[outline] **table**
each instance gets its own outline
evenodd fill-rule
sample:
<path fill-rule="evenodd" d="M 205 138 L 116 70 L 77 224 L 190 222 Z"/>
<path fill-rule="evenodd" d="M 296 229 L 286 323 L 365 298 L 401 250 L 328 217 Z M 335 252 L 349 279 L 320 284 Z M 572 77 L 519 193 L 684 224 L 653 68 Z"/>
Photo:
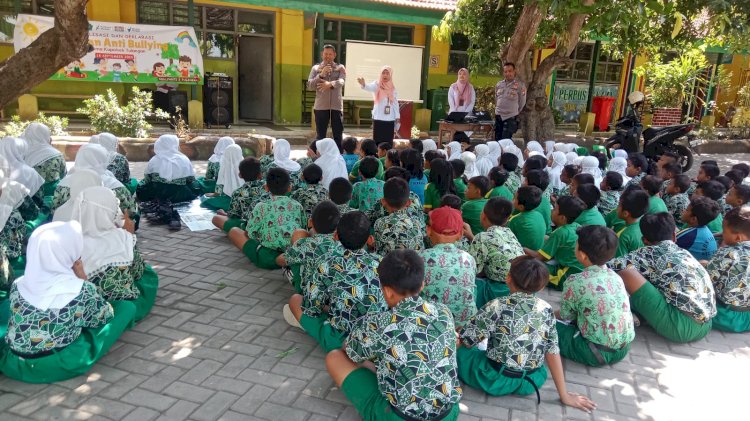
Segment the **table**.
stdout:
<path fill-rule="evenodd" d="M 465 122 L 459 123 L 443 120 L 439 120 L 438 143 L 438 148 L 442 148 L 443 133 L 449 133 L 449 141 L 452 141 L 454 134 L 459 131 L 471 131 L 477 133 L 484 133 L 486 140 L 494 140 L 494 122 L 490 121 L 480 121 L 472 123 Z"/>

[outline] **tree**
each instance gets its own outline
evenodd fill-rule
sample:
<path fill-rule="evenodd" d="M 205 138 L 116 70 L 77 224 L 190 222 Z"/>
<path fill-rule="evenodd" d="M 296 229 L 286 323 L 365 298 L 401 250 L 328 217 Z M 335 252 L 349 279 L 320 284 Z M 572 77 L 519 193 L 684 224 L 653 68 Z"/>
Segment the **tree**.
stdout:
<path fill-rule="evenodd" d="M 662 0 L 612 0 L 608 1 L 582 0 L 569 1 L 545 0 L 465 0 L 459 2 L 457 10 L 446 15 L 436 33 L 440 39 L 448 39 L 451 33 L 462 33 L 470 39 L 469 57 L 471 70 L 492 74 L 500 74 L 502 62 L 516 63 L 518 77 L 528 85 L 527 103 L 518 120 L 525 139 L 550 140 L 554 138 L 554 122 L 545 90 L 547 81 L 554 69 L 571 63 L 570 56 L 582 35 L 586 38 L 608 39 L 604 46 L 610 54 L 617 56 L 629 51 L 645 54 L 671 49 L 682 50 L 693 47 L 699 41 L 706 45 L 746 49 L 750 39 L 750 0 L 683 0 L 678 2 Z M 538 48 L 553 45 L 554 51 L 533 68 L 530 53 L 534 47 Z"/>
<path fill-rule="evenodd" d="M 82 57 L 89 51 L 88 36 L 88 22 L 85 12 L 87 0 L 54 0 L 55 20 L 54 27 L 44 32 L 32 43 L 0 63 L 0 109 L 35 86 L 46 80 L 61 68 Z"/>

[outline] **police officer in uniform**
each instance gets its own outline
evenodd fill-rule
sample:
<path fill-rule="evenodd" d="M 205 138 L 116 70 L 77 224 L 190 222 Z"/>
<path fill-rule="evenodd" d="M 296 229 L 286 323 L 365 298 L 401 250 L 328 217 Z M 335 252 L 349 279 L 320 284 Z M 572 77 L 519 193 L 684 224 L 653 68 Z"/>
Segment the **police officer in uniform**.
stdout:
<path fill-rule="evenodd" d="M 335 62 L 336 54 L 335 48 L 331 45 L 324 45 L 322 53 L 322 62 L 313 66 L 307 81 L 307 90 L 316 90 L 316 97 L 313 108 L 317 135 L 317 140 L 327 137 L 328 126 L 330 121 L 333 134 L 333 138 L 340 150 L 343 130 L 343 104 L 342 89 L 345 83 L 346 73 L 344 66 Z"/>
<path fill-rule="evenodd" d="M 496 98 L 495 121 L 495 140 L 510 139 L 517 130 L 518 126 L 517 116 L 526 104 L 527 89 L 524 83 L 516 79 L 516 71 L 514 63 L 504 63 L 503 70 L 505 79 L 498 82 L 495 88 Z"/>

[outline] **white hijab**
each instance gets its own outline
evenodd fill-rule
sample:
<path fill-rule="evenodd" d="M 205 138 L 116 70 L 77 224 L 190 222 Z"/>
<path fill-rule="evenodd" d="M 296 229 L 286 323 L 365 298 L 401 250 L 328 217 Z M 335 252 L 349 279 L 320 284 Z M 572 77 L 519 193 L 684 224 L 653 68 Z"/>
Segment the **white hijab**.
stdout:
<path fill-rule="evenodd" d="M 578 158 L 578 154 L 575 152 L 567 152 L 565 155 L 567 163 L 568 164 L 573 164 L 576 159 Z"/>
<path fill-rule="evenodd" d="M 522 168 L 525 161 L 523 154 L 520 148 L 518 148 L 514 143 L 506 148 L 502 149 L 504 153 L 511 153 L 517 156 L 518 158 L 518 165 L 521 169 Z"/>
<path fill-rule="evenodd" d="M 42 163 L 54 157 L 63 155 L 51 145 L 51 140 L 50 129 L 44 124 L 34 122 L 29 124 L 20 137 L 24 139 L 28 145 L 28 150 L 25 157 L 26 163 L 32 167 Z"/>
<path fill-rule="evenodd" d="M 527 143 L 526 149 L 529 153 L 532 152 L 537 152 L 545 156 L 545 152 L 543 146 L 537 141 L 536 140 L 532 140 Z"/>
<path fill-rule="evenodd" d="M 567 152 L 567 148 L 566 144 L 562 143 L 555 143 L 553 148 L 555 152 L 559 151 L 560 152 L 566 153 Z"/>
<path fill-rule="evenodd" d="M 322 169 L 323 176 L 320 184 L 328 189 L 330 182 L 334 179 L 340 177 L 348 178 L 345 162 L 339 151 L 338 147 L 333 139 L 329 138 L 324 138 L 316 142 L 317 152 L 321 155 L 313 162 Z"/>
<path fill-rule="evenodd" d="M 623 187 L 631 178 L 626 174 L 627 160 L 624 158 L 620 157 L 616 157 L 609 161 L 608 167 L 608 171 L 616 172 L 622 175 L 623 181 Z"/>
<path fill-rule="evenodd" d="M 492 168 L 497 164 L 493 165 L 492 161 L 489 154 L 490 150 L 489 146 L 484 144 L 480 144 L 475 147 L 476 161 L 475 168 L 478 175 L 487 176 Z"/>
<path fill-rule="evenodd" d="M 603 177 L 601 171 L 599 167 L 599 161 L 596 157 L 592 156 L 587 156 L 583 158 L 581 165 L 581 173 L 587 174 L 591 174 L 594 178 L 597 188 L 601 182 Z"/>
<path fill-rule="evenodd" d="M 243 160 L 242 149 L 239 145 L 233 144 L 227 147 L 224 151 L 216 183 L 223 186 L 223 193 L 230 197 L 235 190 L 236 190 L 244 184 L 244 182 L 239 176 L 239 163 Z"/>
<path fill-rule="evenodd" d="M 503 153 L 507 152 L 507 150 L 510 146 L 514 146 L 515 144 L 512 139 L 507 138 L 499 140 L 499 144 L 502 150 L 501 152 Z"/>
<path fill-rule="evenodd" d="M 107 151 L 108 157 L 108 164 L 112 162 L 118 153 L 118 143 L 119 141 L 117 137 L 110 133 L 104 132 L 97 135 L 92 136 L 88 143 L 97 144 L 101 146 Z"/>
<path fill-rule="evenodd" d="M 69 221 L 73 219 L 73 207 L 76 200 L 82 191 L 90 187 L 99 187 L 104 186 L 101 177 L 95 171 L 88 169 L 81 169 L 69 175 L 65 178 L 70 191 L 69 199 L 57 209 L 54 212 L 53 221 Z"/>
<path fill-rule="evenodd" d="M 426 139 L 422 141 L 423 147 L 423 156 L 427 152 L 431 150 L 437 150 L 437 146 L 436 142 L 432 139 Z"/>
<path fill-rule="evenodd" d="M 155 173 L 165 180 L 170 181 L 176 179 L 195 176 L 195 172 L 191 163 L 187 156 L 180 152 L 179 147 L 179 139 L 174 135 L 167 134 L 159 137 L 159 139 L 155 142 L 154 147 L 155 156 L 150 159 L 145 174 Z"/>
<path fill-rule="evenodd" d="M 227 147 L 235 144 L 235 140 L 231 137 L 226 136 L 218 139 L 218 140 L 214 148 L 214 153 L 208 158 L 209 162 L 220 163 L 225 152 Z"/>
<path fill-rule="evenodd" d="M 45 181 L 35 170 L 24 161 L 28 148 L 26 142 L 19 138 L 5 137 L 0 142 L 0 155 L 6 158 L 9 171 L 6 173 L 6 177 L 23 185 L 29 190 L 29 195 L 34 196 Z"/>
<path fill-rule="evenodd" d="M 573 160 L 572 162 L 574 165 L 581 166 L 583 161 L 584 157 L 580 156 L 576 156 Z"/>
<path fill-rule="evenodd" d="M 628 155 L 627 151 L 620 149 L 618 149 L 614 151 L 614 157 L 618 157 L 627 160 L 628 156 Z"/>
<path fill-rule="evenodd" d="M 469 179 L 476 176 L 481 175 L 477 170 L 476 165 L 477 158 L 475 154 L 467 151 L 462 153 L 460 159 L 465 163 L 465 168 L 464 175 Z"/>
<path fill-rule="evenodd" d="M 73 218 L 81 224 L 83 236 L 83 248 L 81 257 L 86 275 L 90 277 L 108 266 L 128 266 L 132 264 L 134 256 L 133 251 L 137 237 L 116 225 L 122 218 L 122 214 L 119 208 L 119 201 L 113 192 L 105 187 L 89 187 L 81 192 L 76 199 L 73 206 Z"/>
<path fill-rule="evenodd" d="M 448 150 L 445 152 L 447 152 L 448 160 L 461 159 L 462 150 L 460 142 L 454 141 L 450 142 L 447 146 Z"/>
<path fill-rule="evenodd" d="M 0 155 L 0 231 L 4 228 L 13 211 L 20 205 L 28 194 L 28 189 L 23 185 L 11 180 L 5 176 L 9 169 L 7 165 L 7 161 Z"/>
<path fill-rule="evenodd" d="M 70 222 L 52 222 L 38 227 L 32 234 L 28 243 L 26 256 L 27 262 L 24 276 L 15 281 L 20 295 L 33 306 L 41 310 L 63 308 L 80 293 L 84 281 L 76 276 L 73 271 L 72 266 L 81 256 L 83 248 L 82 226 L 76 221 Z"/>
<path fill-rule="evenodd" d="M 77 152 L 74 165 L 69 174 L 60 183 L 60 185 L 70 187 L 70 176 L 77 171 L 85 169 L 93 171 L 100 176 L 103 184 L 106 188 L 114 189 L 124 187 L 122 183 L 116 179 L 112 172 L 107 169 L 109 163 L 106 149 L 100 145 L 94 144 L 88 144 L 82 146 Z"/>
<path fill-rule="evenodd" d="M 290 159 L 291 147 L 289 143 L 286 139 L 276 139 L 273 143 L 274 164 L 278 167 L 282 168 L 290 172 L 295 172 L 299 171 L 301 167 L 300 164 L 295 161 Z"/>
<path fill-rule="evenodd" d="M 487 145 L 489 149 L 489 158 L 493 164 L 493 167 L 499 165 L 499 159 L 502 153 L 500 144 L 496 141 L 488 141 Z"/>
<path fill-rule="evenodd" d="M 574 143 L 567 143 L 566 146 L 566 150 L 568 153 L 571 152 L 576 152 L 578 145 Z"/>
<path fill-rule="evenodd" d="M 554 189 L 561 189 L 566 185 L 560 180 L 560 176 L 567 162 L 566 157 L 564 152 L 560 151 L 556 151 L 552 153 L 552 166 L 546 167 L 549 175 L 550 186 Z"/>

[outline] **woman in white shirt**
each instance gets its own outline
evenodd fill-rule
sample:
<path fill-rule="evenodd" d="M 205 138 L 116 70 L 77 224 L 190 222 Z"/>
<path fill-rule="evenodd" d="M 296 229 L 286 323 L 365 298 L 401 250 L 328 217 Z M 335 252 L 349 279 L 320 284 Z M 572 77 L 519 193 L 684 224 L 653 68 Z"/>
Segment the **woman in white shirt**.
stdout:
<path fill-rule="evenodd" d="M 458 80 L 450 86 L 448 94 L 449 108 L 449 113 L 454 112 L 466 112 L 470 114 L 472 113 L 475 105 L 476 97 L 475 89 L 469 81 L 469 72 L 465 67 L 458 70 Z"/>
<path fill-rule="evenodd" d="M 385 142 L 392 144 L 395 131 L 399 129 L 400 123 L 400 114 L 396 91 L 392 80 L 393 74 L 393 69 L 389 66 L 384 66 L 381 71 L 379 80 L 366 84 L 365 79 L 361 77 L 357 79 L 362 89 L 373 93 L 374 103 L 372 112 L 373 126 L 373 138 L 377 144 Z"/>

